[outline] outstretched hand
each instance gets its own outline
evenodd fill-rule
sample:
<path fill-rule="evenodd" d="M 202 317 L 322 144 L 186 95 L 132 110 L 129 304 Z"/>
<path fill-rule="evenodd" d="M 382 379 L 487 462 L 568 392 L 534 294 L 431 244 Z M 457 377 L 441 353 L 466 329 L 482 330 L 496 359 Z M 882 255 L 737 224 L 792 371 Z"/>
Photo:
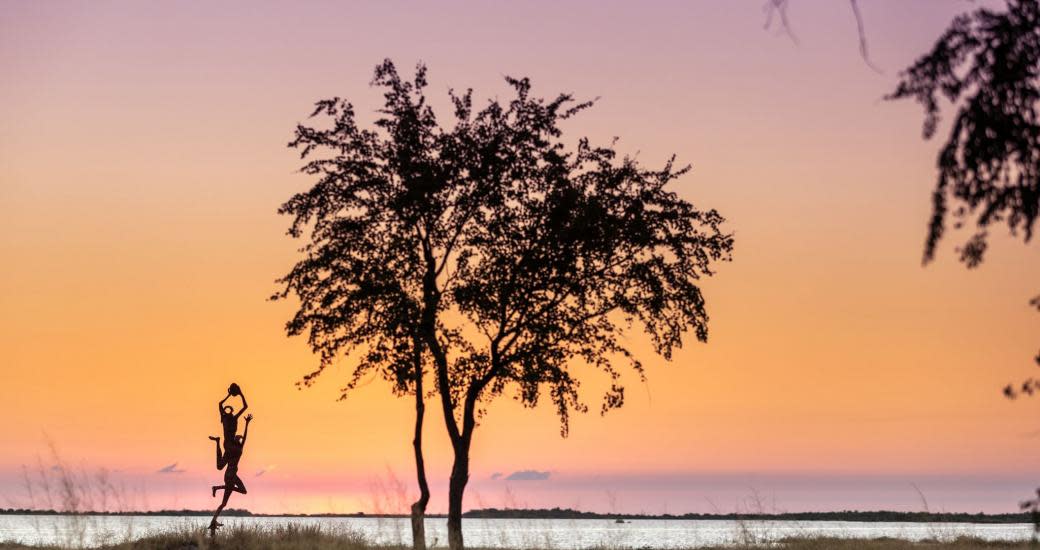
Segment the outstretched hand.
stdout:
<path fill-rule="evenodd" d="M 253 416 L 250 412 L 245 418 L 245 421 L 248 423 L 252 421 L 253 420 Z"/>

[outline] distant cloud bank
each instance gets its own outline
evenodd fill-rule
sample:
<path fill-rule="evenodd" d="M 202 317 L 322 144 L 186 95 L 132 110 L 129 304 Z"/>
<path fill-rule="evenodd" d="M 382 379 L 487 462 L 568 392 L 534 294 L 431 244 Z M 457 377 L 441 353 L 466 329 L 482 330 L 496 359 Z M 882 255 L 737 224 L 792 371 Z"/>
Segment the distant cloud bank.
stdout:
<path fill-rule="evenodd" d="M 186 472 L 186 470 L 178 468 L 178 463 L 175 462 L 164 467 L 156 471 L 157 474 L 180 474 Z"/>
<path fill-rule="evenodd" d="M 548 480 L 551 475 L 549 471 L 521 470 L 514 472 L 505 478 L 508 481 L 533 481 Z M 496 479 L 493 475 L 492 479 Z"/>

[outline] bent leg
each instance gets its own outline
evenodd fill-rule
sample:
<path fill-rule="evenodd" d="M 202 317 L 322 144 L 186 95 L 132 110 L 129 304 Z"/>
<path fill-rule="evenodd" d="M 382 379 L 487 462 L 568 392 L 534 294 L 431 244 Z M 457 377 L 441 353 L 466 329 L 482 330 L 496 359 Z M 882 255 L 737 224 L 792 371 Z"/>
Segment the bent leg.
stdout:
<path fill-rule="evenodd" d="M 214 440 L 216 448 L 216 466 L 219 471 L 224 468 L 226 464 L 221 448 L 220 442 L 220 438 L 211 436 L 210 439 Z"/>
<path fill-rule="evenodd" d="M 245 486 L 240 477 L 236 475 L 234 481 L 232 489 L 243 494 L 247 494 L 247 490 Z"/>

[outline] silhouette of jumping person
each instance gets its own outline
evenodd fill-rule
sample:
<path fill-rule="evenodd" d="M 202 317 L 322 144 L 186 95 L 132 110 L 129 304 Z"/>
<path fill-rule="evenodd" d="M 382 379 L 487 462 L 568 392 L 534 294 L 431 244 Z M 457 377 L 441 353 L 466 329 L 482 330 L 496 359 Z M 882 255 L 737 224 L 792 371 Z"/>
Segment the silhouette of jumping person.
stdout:
<path fill-rule="evenodd" d="M 248 427 L 253 418 L 252 414 L 246 416 L 244 432 L 241 436 L 237 435 L 237 419 L 248 406 L 243 395 L 243 408 L 235 415 L 232 408 L 223 404 L 233 395 L 241 395 L 241 391 L 237 384 L 231 384 L 228 395 L 218 404 L 225 436 L 223 453 L 221 450 L 220 437 L 212 436 L 208 437 L 215 442 L 216 456 L 216 466 L 218 470 L 224 470 L 224 484 L 212 486 L 212 496 L 216 498 L 217 490 L 224 490 L 223 500 L 215 512 L 209 527 L 212 534 L 221 524 L 217 522 L 218 517 L 227 504 L 232 492 L 247 494 L 247 489 L 238 474 L 239 463 L 248 434 Z"/>

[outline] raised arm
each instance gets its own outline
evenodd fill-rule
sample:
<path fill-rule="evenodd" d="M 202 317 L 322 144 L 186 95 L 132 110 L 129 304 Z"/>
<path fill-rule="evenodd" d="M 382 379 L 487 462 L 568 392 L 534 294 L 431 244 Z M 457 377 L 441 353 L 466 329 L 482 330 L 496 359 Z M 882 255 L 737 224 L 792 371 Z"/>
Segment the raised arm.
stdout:
<path fill-rule="evenodd" d="M 248 404 L 245 397 L 244 392 L 240 392 L 240 396 L 242 400 L 243 407 L 239 410 L 235 416 L 236 418 L 240 417 L 245 410 L 248 409 Z"/>
<path fill-rule="evenodd" d="M 246 416 L 245 421 L 245 426 L 243 431 L 242 440 L 242 446 L 244 447 L 248 436 L 248 432 L 249 426 L 254 416 L 250 414 L 250 415 Z"/>
<path fill-rule="evenodd" d="M 223 407 L 225 402 L 231 397 L 230 393 L 229 393 L 219 402 L 218 403 L 218 412 L 222 414 L 223 414 Z"/>

